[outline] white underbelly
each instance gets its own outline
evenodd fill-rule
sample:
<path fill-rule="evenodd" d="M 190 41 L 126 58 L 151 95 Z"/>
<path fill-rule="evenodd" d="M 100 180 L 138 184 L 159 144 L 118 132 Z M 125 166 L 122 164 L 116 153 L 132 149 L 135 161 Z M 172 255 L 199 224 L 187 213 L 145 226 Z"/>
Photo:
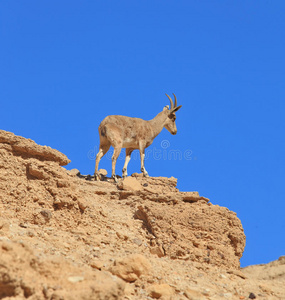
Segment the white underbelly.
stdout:
<path fill-rule="evenodd" d="M 123 148 L 138 148 L 139 146 L 137 141 L 133 139 L 127 138 L 128 139 L 124 140 L 123 144 Z"/>

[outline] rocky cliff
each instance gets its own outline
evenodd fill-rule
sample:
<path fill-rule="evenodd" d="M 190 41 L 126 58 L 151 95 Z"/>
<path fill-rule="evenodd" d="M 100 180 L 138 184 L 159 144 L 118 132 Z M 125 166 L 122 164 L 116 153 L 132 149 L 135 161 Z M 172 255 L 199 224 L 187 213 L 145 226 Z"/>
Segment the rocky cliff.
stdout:
<path fill-rule="evenodd" d="M 257 278 L 254 269 L 239 270 L 239 260 L 245 248 L 245 237 L 241 223 L 236 214 L 223 207 L 211 204 L 207 198 L 201 196 L 196 192 L 181 192 L 176 188 L 177 180 L 173 178 L 144 178 L 138 173 L 116 183 L 102 175 L 102 181 L 96 182 L 89 176 L 81 176 L 78 170 L 67 171 L 63 166 L 69 163 L 69 159 L 58 151 L 5 131 L 0 132 L 0 299 L 103 299 L 245 299 L 249 297 L 266 297 L 263 299 L 280 299 L 285 296 L 278 283 L 284 283 L 284 260 L 280 260 L 281 271 L 282 276 L 271 278 Z"/>

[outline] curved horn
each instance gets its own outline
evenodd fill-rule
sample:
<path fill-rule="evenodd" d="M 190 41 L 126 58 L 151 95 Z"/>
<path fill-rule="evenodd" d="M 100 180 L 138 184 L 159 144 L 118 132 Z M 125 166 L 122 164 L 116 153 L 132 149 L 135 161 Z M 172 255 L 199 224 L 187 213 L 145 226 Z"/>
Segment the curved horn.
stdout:
<path fill-rule="evenodd" d="M 170 102 L 171 105 L 170 110 L 172 110 L 174 106 L 173 103 L 172 99 L 171 98 L 168 94 L 165 95 L 169 98 Z"/>
<path fill-rule="evenodd" d="M 174 93 L 173 94 L 175 99 L 174 108 L 178 107 L 177 106 L 177 99 Z"/>

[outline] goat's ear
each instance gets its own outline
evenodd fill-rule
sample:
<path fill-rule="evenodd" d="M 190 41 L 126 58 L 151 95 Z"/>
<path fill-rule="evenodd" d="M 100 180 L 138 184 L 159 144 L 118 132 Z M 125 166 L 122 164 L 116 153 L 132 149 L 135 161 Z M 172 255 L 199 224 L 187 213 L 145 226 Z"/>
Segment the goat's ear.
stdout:
<path fill-rule="evenodd" d="M 174 113 L 179 110 L 182 106 L 182 105 L 179 106 L 174 108 L 171 112 L 172 113 Z"/>
<path fill-rule="evenodd" d="M 163 109 L 163 111 L 169 110 L 169 106 L 167 104 Z"/>

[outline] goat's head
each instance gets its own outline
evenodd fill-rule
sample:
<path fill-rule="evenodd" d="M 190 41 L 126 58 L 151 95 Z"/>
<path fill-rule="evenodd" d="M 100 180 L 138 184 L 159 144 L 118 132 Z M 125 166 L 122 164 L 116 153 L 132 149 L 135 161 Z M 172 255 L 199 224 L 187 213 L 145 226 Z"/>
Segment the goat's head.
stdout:
<path fill-rule="evenodd" d="M 181 105 L 177 107 L 177 99 L 175 95 L 173 93 L 175 101 L 174 105 L 173 102 L 170 96 L 166 94 L 170 101 L 170 109 L 167 105 L 164 109 L 164 110 L 168 115 L 168 116 L 165 123 L 164 128 L 166 128 L 171 134 L 175 135 L 177 132 L 176 124 L 175 123 L 176 117 L 175 112 L 179 110 L 182 106 L 183 105 Z"/>

